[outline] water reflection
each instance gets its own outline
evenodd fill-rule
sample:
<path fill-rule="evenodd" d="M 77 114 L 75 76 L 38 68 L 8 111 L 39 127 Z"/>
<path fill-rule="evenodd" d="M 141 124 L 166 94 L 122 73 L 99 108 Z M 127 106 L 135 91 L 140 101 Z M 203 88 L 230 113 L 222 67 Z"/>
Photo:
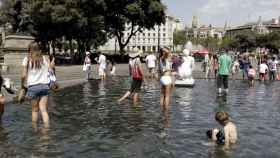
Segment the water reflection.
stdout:
<path fill-rule="evenodd" d="M 280 153 L 278 149 L 280 136 L 279 129 L 280 108 L 279 104 L 280 98 L 277 94 L 280 90 L 280 83 L 257 84 L 249 89 L 247 83 L 240 81 L 234 81 L 227 97 L 216 97 L 215 81 L 197 80 L 195 87 L 191 89 L 183 88 L 175 88 L 169 111 L 161 113 L 159 102 L 160 86 L 158 82 L 149 80 L 143 87 L 139 104 L 135 107 L 130 99 L 122 104 L 117 104 L 116 99 L 131 86 L 128 78 L 116 78 L 116 80 L 107 80 L 103 82 L 95 80 L 80 86 L 71 87 L 53 95 L 50 102 L 51 129 L 45 132 L 40 126 L 34 131 L 30 123 L 31 108 L 29 104 L 23 105 L 8 105 L 4 116 L 4 123 L 0 131 L 0 158 L 2 153 L 11 157 L 105 157 L 151 157 L 155 158 L 170 157 L 182 158 L 189 157 L 216 157 L 220 158 L 227 157 L 279 157 Z M 226 150 L 209 144 L 204 131 L 219 125 L 215 122 L 214 115 L 216 111 L 227 111 L 237 125 L 240 139 L 234 150 Z"/>

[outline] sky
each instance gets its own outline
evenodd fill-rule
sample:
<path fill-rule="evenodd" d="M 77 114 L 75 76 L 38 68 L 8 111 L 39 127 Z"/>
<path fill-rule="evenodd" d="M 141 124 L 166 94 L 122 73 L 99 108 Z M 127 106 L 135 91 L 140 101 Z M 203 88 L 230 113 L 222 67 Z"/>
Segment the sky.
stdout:
<path fill-rule="evenodd" d="M 223 27 L 227 21 L 228 26 L 236 26 L 244 24 L 250 22 L 254 22 L 258 20 L 259 16 L 261 16 L 263 20 L 270 20 L 273 18 L 278 18 L 280 15 L 280 0 L 161 0 L 167 7 L 170 14 L 181 19 L 186 26 L 191 26 L 191 22 L 194 15 L 198 17 L 200 25 L 207 25 L 211 24 L 214 26 L 218 26 Z"/>

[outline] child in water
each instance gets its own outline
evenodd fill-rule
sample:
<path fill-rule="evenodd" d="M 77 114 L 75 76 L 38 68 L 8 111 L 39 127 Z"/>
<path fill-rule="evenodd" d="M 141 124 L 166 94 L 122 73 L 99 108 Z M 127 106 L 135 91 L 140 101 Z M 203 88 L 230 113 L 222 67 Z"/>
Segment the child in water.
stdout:
<path fill-rule="evenodd" d="M 216 143 L 222 145 L 226 145 L 228 146 L 229 144 L 233 144 L 237 142 L 237 129 L 235 124 L 231 121 L 230 121 L 228 113 L 224 112 L 217 112 L 215 116 L 216 121 L 223 126 L 223 129 L 220 130 L 216 128 L 211 130 L 208 130 L 206 134 L 207 134 L 208 138 L 213 139 L 211 140 L 218 142 Z"/>
<path fill-rule="evenodd" d="M 252 86 L 254 85 L 255 75 L 256 77 L 256 71 L 253 67 L 252 65 L 249 66 L 248 75 L 249 85 Z"/>

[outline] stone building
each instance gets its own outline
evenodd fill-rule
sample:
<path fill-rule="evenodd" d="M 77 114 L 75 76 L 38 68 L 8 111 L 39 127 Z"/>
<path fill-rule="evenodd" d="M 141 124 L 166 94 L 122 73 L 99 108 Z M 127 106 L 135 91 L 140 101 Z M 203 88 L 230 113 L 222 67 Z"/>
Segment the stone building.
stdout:
<path fill-rule="evenodd" d="M 259 34 L 265 34 L 269 33 L 273 31 L 280 31 L 280 17 L 277 19 L 275 18 L 271 20 L 262 22 L 262 17 L 259 17 L 258 21 L 256 22 L 248 23 L 244 25 L 235 27 L 236 28 L 227 29 L 225 35 L 228 37 L 233 37 L 239 34 L 241 34 L 247 31 L 254 31 Z"/>
<path fill-rule="evenodd" d="M 193 16 L 192 23 L 192 27 L 190 28 L 186 28 L 186 34 L 187 38 L 191 39 L 194 38 L 200 38 L 204 39 L 210 37 L 220 39 L 222 39 L 223 35 L 225 31 L 223 28 L 215 27 L 214 27 L 211 25 L 208 26 L 204 25 L 199 26 L 199 20 L 197 16 Z"/>
<path fill-rule="evenodd" d="M 125 49 L 127 52 L 135 50 L 135 48 L 137 48 L 143 52 L 154 52 L 158 50 L 158 47 L 162 47 L 165 46 L 171 48 L 173 47 L 173 34 L 175 30 L 183 30 L 184 26 L 179 19 L 169 15 L 167 15 L 165 24 L 163 24 L 159 26 L 155 26 L 154 29 L 148 30 L 146 29 L 141 32 L 138 32 L 135 37 L 134 35 L 130 40 L 130 41 L 126 47 Z M 118 40 L 115 38 L 109 40 L 106 44 L 98 49 L 106 53 L 111 53 L 111 54 L 119 51 Z M 124 31 L 124 39 L 125 41 L 128 37 L 131 31 Z M 126 27 L 129 28 L 129 24 L 127 24 Z"/>

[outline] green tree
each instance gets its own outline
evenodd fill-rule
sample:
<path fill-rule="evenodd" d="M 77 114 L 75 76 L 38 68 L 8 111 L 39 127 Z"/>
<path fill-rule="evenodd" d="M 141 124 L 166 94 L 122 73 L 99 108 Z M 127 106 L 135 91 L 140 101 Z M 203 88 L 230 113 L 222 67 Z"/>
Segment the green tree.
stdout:
<path fill-rule="evenodd" d="M 262 35 L 257 36 L 256 40 L 257 46 L 261 47 L 265 47 L 269 49 L 270 49 L 271 52 L 276 54 L 279 53 L 280 43 L 280 32 L 278 31 L 273 31 L 268 34 Z"/>
<path fill-rule="evenodd" d="M 185 30 L 176 30 L 173 35 L 173 42 L 174 46 L 181 46 L 185 45 L 187 41 L 186 32 Z"/>
<path fill-rule="evenodd" d="M 155 25 L 159 25 L 165 22 L 165 7 L 160 0 L 104 0 L 105 4 L 105 11 L 104 13 L 106 30 L 108 31 L 110 35 L 117 37 L 120 50 L 120 53 L 124 53 L 124 48 L 129 42 L 132 36 L 136 35 L 136 33 L 140 31 L 140 32 L 144 29 L 153 29 Z M 130 32 L 126 35 L 124 35 L 124 31 Z M 125 26 L 128 25 L 128 27 Z"/>
<path fill-rule="evenodd" d="M 32 35 L 36 37 L 37 40 L 42 42 L 46 47 L 51 44 L 55 47 L 56 43 L 61 42 L 62 38 L 63 39 L 69 40 L 70 45 L 70 49 L 73 49 L 73 41 L 77 42 L 80 54 L 78 60 L 82 58 L 84 51 L 91 49 L 91 46 L 95 48 L 102 44 L 106 42 L 106 34 L 104 24 L 104 19 L 102 13 L 104 12 L 103 1 L 99 1 L 83 0 L 84 1 L 76 0 L 33 0 L 32 6 L 30 10 L 30 16 L 33 23 L 33 28 Z"/>

